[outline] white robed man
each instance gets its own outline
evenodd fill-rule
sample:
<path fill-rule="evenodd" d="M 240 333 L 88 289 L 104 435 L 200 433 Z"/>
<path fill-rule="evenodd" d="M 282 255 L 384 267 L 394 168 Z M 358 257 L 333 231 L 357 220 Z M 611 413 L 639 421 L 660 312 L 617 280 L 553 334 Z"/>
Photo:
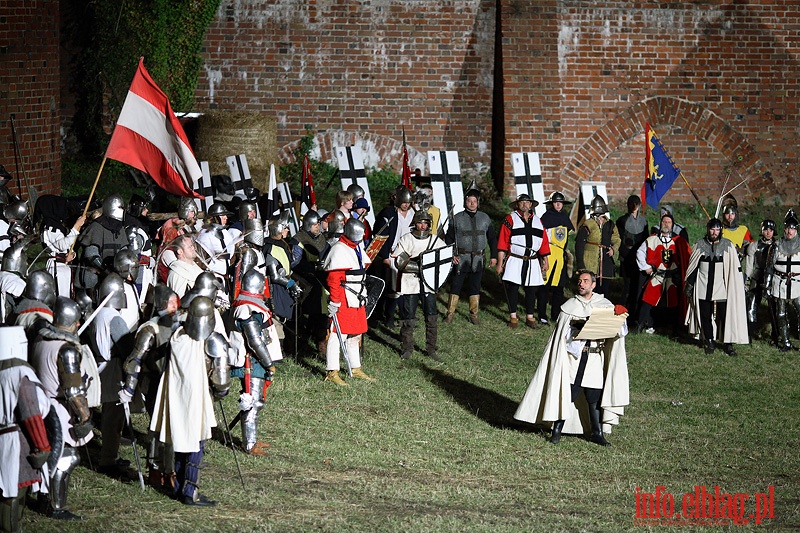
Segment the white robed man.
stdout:
<path fill-rule="evenodd" d="M 187 291 L 192 288 L 197 278 L 204 270 L 196 264 L 197 255 L 197 251 L 193 237 L 189 235 L 181 235 L 174 240 L 171 247 L 174 252 L 177 259 L 171 262 L 169 268 L 169 273 L 167 279 L 167 286 L 177 294 L 179 298 L 183 298 Z"/>
<path fill-rule="evenodd" d="M 170 341 L 170 357 L 158 388 L 154 414 L 150 427 L 151 431 L 157 432 L 160 441 L 172 445 L 175 453 L 175 465 L 178 483 L 175 497 L 185 505 L 206 507 L 217 505 L 214 501 L 199 493 L 199 471 L 204 451 L 204 442 L 211 437 L 211 429 L 217 425 L 210 390 L 213 386 L 215 397 L 222 397 L 227 394 L 230 384 L 228 361 L 228 342 L 222 335 L 214 330 L 215 319 L 213 301 L 203 296 L 192 299 L 184 325 L 177 329 Z"/>
<path fill-rule="evenodd" d="M 625 336 L 628 330 L 625 321 L 621 321 L 620 329 L 609 337 L 590 340 L 578 339 L 580 332 L 595 310 L 602 309 L 613 310 L 614 316 L 627 316 L 627 310 L 621 305 L 616 306 L 602 295 L 594 292 L 597 278 L 594 272 L 583 270 L 579 272 L 577 294 L 562 305 L 560 314 L 538 367 L 514 416 L 518 420 L 535 424 L 552 424 L 552 432 L 549 442 L 556 444 L 560 442 L 562 431 L 569 434 L 584 434 L 588 417 L 591 442 L 604 446 L 611 446 L 602 434 L 609 433 L 618 422 L 629 402 L 629 382 L 625 344 Z"/>

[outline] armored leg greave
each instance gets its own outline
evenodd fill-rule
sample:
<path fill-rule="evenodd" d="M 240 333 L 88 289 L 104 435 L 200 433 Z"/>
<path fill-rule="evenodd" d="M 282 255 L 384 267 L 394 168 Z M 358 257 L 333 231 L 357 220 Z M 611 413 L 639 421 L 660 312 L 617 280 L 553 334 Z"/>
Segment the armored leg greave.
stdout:
<path fill-rule="evenodd" d="M 243 412 L 242 420 L 241 424 L 242 428 L 242 443 L 246 451 L 251 451 L 257 442 L 258 417 L 260 410 L 264 407 L 263 394 L 264 384 L 265 380 L 260 378 L 251 378 L 251 393 L 255 400 L 254 406 L 250 410 Z"/>
<path fill-rule="evenodd" d="M 200 465 L 202 461 L 204 449 L 204 441 L 200 441 L 200 446 L 199 451 L 190 453 L 176 453 L 176 462 L 178 478 L 178 488 L 183 496 L 194 497 L 195 492 L 198 488 L 199 482 Z"/>
<path fill-rule="evenodd" d="M 746 306 L 748 323 L 752 325 L 756 323 L 757 319 L 757 312 L 763 293 L 763 289 L 758 288 L 747 291 L 746 298 Z"/>
<path fill-rule="evenodd" d="M 69 480 L 72 471 L 77 467 L 80 462 L 80 457 L 77 449 L 67 446 L 65 446 L 61 456 L 56 465 L 55 471 L 51 474 L 50 489 L 51 506 L 55 510 L 65 509 L 67 505 L 67 495 Z"/>
<path fill-rule="evenodd" d="M 776 298 L 776 320 L 778 327 L 778 347 L 783 350 L 791 349 L 791 345 L 789 338 L 789 334 L 790 326 L 788 312 L 788 300 L 784 299 Z"/>

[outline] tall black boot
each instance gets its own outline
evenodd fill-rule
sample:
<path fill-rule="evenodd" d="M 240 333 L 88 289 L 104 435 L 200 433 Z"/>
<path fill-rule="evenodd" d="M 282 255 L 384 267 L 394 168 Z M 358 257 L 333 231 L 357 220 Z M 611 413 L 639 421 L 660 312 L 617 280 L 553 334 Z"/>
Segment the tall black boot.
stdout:
<path fill-rule="evenodd" d="M 437 353 L 437 346 L 436 348 L 438 333 L 438 315 L 425 315 L 426 333 L 426 352 L 429 357 L 436 361 L 440 361 L 441 360 Z"/>
<path fill-rule="evenodd" d="M 589 403 L 589 415 L 591 427 L 591 434 L 590 441 L 602 446 L 612 446 L 609 442 L 605 440 L 602 430 L 601 419 L 601 411 L 597 403 Z"/>
<path fill-rule="evenodd" d="M 553 424 L 551 435 L 552 436 L 548 439 L 551 444 L 557 444 L 560 442 L 562 430 L 565 422 L 565 420 L 556 420 Z"/>
<path fill-rule="evenodd" d="M 413 335 L 415 320 L 403 320 L 401 323 L 400 335 L 401 343 L 401 359 L 410 359 L 414 350 L 414 340 Z"/>

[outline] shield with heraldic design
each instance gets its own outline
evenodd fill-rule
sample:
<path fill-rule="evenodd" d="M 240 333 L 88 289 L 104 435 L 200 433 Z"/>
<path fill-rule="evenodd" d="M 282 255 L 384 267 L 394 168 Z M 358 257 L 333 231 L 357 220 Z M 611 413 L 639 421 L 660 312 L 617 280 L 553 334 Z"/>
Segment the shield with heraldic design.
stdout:
<path fill-rule="evenodd" d="M 365 311 L 366 309 L 367 318 L 370 318 L 377 305 L 378 302 L 385 288 L 385 281 L 381 278 L 367 274 L 364 284 L 366 292 Z"/>
<path fill-rule="evenodd" d="M 455 253 L 455 245 L 424 251 L 419 257 L 421 277 L 426 287 L 433 292 L 437 292 L 446 282 L 452 270 L 453 264 L 453 257 Z"/>

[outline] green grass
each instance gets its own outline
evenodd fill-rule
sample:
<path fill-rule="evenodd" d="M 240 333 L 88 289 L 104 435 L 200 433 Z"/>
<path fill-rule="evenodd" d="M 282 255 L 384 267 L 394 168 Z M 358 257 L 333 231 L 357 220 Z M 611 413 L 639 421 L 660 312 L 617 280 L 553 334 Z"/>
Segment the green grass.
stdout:
<path fill-rule="evenodd" d="M 775 486 L 775 519 L 767 522 L 770 527 L 800 528 L 800 492 L 797 485 L 800 401 L 795 375 L 798 354 L 782 355 L 761 341 L 740 348 L 736 359 L 717 353 L 708 357 L 695 345 L 649 334 L 628 337 L 631 403 L 621 424 L 609 438 L 614 447 L 605 449 L 575 437 L 565 437 L 559 446 L 549 445 L 534 428 L 513 423 L 512 415 L 538 362 L 550 330 L 506 329 L 503 309 L 488 295 L 480 329 L 468 323 L 466 302 L 461 303 L 454 324 L 440 324 L 440 365 L 418 353 L 407 363 L 398 359 L 396 333 L 376 329 L 367 340 L 363 369 L 378 378 L 378 383 L 355 382 L 346 390 L 323 382 L 324 362 L 315 356 L 283 363 L 262 415 L 261 439 L 271 442 L 269 458 L 238 456 L 247 489 L 242 490 L 231 451 L 217 441 L 209 442 L 201 482 L 203 492 L 221 503 L 215 510 L 186 508 L 149 488 L 142 494 L 136 484 L 122 484 L 80 466 L 73 474 L 70 507 L 87 518 L 81 523 L 54 523 L 28 510 L 25 524 L 34 531 L 296 531 L 345 529 L 359 531 L 597 531 L 643 529 L 634 526 L 636 487 L 651 493 L 659 484 L 678 496 L 698 485 L 720 486 L 723 491 L 757 493 Z M 223 402 L 229 419 L 237 412 L 233 393 Z M 140 434 L 147 424 L 145 415 L 133 415 Z M 424 346 L 423 328 L 416 330 L 417 348 Z M 130 446 L 122 450 L 132 460 Z"/>

